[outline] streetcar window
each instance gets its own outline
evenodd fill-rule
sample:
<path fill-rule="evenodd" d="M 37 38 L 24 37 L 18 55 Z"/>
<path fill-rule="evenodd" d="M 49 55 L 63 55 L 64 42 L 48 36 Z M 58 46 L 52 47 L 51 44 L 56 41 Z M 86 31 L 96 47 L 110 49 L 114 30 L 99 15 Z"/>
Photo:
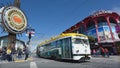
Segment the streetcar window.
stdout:
<path fill-rule="evenodd" d="M 62 46 L 62 39 L 60 40 L 58 40 L 57 44 L 57 48 L 58 47 Z"/>
<path fill-rule="evenodd" d="M 42 47 L 40 47 L 39 50 L 42 51 L 45 49 Z"/>
<path fill-rule="evenodd" d="M 72 38 L 72 42 L 75 44 L 79 44 L 84 42 L 82 40 L 78 38 L 74 38 L 73 40 Z"/>
<path fill-rule="evenodd" d="M 60 47 L 61 42 L 60 41 L 59 39 L 57 42 L 56 40 L 56 47 Z"/>
<path fill-rule="evenodd" d="M 53 49 L 54 48 L 56 47 L 56 42 L 55 41 L 51 43 Z"/>
<path fill-rule="evenodd" d="M 76 38 L 72 39 L 72 42 L 75 44 L 87 44 L 88 46 L 88 40 L 86 39 L 85 39 Z"/>

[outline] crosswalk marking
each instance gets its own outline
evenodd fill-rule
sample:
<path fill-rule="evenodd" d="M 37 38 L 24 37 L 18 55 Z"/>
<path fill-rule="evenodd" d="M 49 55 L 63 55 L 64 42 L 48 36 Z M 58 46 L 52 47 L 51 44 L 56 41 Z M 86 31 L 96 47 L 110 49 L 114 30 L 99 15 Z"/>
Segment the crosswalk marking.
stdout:
<path fill-rule="evenodd" d="M 30 68 L 38 68 L 35 62 L 30 62 Z"/>

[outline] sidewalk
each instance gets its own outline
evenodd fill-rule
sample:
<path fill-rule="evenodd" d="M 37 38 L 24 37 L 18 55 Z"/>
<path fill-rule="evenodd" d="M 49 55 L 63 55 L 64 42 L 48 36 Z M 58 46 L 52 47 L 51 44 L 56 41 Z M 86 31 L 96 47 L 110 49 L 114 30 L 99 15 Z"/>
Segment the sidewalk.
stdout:
<path fill-rule="evenodd" d="M 8 63 L 17 62 L 23 62 L 27 61 L 23 59 L 25 58 L 18 58 L 14 61 L 7 62 L 9 61 L 6 60 L 0 60 L 0 64 L 4 63 Z M 34 58 L 30 57 L 26 60 L 28 61 L 33 60 L 33 59 Z"/>
<path fill-rule="evenodd" d="M 101 55 L 91 55 L 92 57 L 97 58 L 106 58 L 108 57 L 104 57 Z M 110 58 L 120 57 L 120 55 L 109 55 L 109 59 Z"/>

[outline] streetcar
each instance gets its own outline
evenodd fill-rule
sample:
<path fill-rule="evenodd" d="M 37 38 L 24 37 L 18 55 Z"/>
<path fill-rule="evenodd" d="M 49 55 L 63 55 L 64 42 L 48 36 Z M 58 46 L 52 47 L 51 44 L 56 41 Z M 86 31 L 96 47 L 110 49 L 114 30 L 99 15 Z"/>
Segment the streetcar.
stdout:
<path fill-rule="evenodd" d="M 38 45 L 36 51 L 37 49 L 36 54 L 40 57 L 46 58 L 57 59 L 72 60 L 83 61 L 90 60 L 91 57 L 90 46 L 88 39 L 89 38 L 85 35 L 76 33 L 62 33 L 64 34 L 60 34 L 59 36 L 54 37 L 49 40 L 47 40 L 43 42 L 42 42 Z"/>

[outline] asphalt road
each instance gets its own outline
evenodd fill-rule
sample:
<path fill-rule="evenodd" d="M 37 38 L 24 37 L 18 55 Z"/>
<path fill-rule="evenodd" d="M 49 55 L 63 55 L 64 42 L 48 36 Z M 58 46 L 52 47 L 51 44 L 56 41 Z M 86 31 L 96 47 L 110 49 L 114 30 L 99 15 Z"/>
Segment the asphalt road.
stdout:
<path fill-rule="evenodd" d="M 112 56 L 109 58 L 98 57 L 94 57 L 89 61 L 91 62 L 77 63 L 79 62 L 66 61 L 68 62 L 64 61 L 56 61 L 47 59 L 39 58 L 35 58 L 34 56 L 33 60 L 22 62 L 17 62 L 3 63 L 0 64 L 0 68 L 120 68 L 120 56 Z"/>

